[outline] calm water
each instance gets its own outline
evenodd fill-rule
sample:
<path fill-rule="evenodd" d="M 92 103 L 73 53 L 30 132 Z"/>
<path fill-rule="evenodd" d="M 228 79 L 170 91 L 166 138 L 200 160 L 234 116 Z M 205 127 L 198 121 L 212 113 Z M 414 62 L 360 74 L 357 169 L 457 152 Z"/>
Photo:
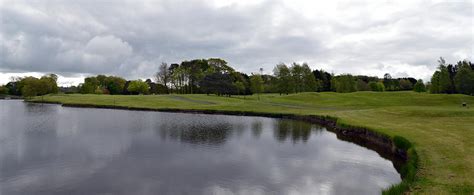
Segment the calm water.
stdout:
<path fill-rule="evenodd" d="M 19 101 L 0 101 L 0 194 L 378 194 L 382 189 L 399 182 L 400 177 L 390 161 L 382 158 L 375 152 L 345 141 L 338 140 L 335 134 L 327 131 L 321 127 L 298 121 L 255 117 L 149 112 L 100 109 L 70 108 L 53 105 L 30 104 Z"/>

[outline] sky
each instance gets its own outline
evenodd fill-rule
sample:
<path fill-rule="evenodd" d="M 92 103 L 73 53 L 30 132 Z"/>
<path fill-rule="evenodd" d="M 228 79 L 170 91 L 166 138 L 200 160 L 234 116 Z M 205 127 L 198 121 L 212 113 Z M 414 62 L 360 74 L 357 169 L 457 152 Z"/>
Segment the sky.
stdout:
<path fill-rule="evenodd" d="M 158 0 L 148 1 L 126 0 L 84 0 L 80 1 L 20 0 L 0 0 L 0 84 L 8 83 L 11 77 L 28 75 L 37 76 L 50 73 L 59 74 L 59 84 L 65 86 L 78 84 L 87 76 L 101 74 L 122 76 L 127 79 L 152 78 L 161 62 L 174 63 L 186 60 L 216 57 L 224 59 L 237 70 L 246 73 L 258 72 L 260 67 L 264 69 L 264 73 L 271 74 L 274 66 L 279 63 L 306 62 L 314 69 L 323 69 L 334 74 L 349 73 L 383 77 L 384 73 L 389 73 L 394 77 L 413 77 L 428 80 L 435 70 L 440 56 L 444 57 L 449 64 L 465 59 L 472 60 L 474 53 L 474 9 L 472 0 L 400 0 L 396 1 L 374 0 L 337 1 L 295 0 Z"/>

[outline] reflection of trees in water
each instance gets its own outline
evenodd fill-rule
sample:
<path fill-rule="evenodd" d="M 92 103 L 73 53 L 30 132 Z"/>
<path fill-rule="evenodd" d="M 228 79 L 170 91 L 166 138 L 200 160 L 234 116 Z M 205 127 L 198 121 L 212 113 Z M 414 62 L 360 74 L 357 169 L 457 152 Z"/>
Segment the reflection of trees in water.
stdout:
<path fill-rule="evenodd" d="M 247 125 L 246 127 L 245 123 L 234 123 L 233 125 L 232 123 L 232 128 L 234 132 L 235 130 L 235 134 L 239 137 L 241 137 L 247 129 Z"/>
<path fill-rule="evenodd" d="M 252 124 L 251 125 L 252 134 L 257 138 L 259 138 L 262 132 L 262 121 L 260 120 L 254 120 Z"/>
<path fill-rule="evenodd" d="M 223 144 L 228 139 L 230 135 L 241 136 L 250 126 L 251 133 L 255 138 L 259 138 L 263 132 L 263 120 L 252 120 L 254 121 L 249 121 L 250 125 L 246 126 L 240 123 L 236 124 L 223 121 L 221 122 L 200 122 L 192 121 L 180 123 L 174 122 L 165 122 L 158 125 L 157 132 L 163 140 L 170 139 L 193 144 L 208 144 L 212 145 L 219 144 Z M 304 142 L 308 141 L 313 130 L 323 130 L 309 123 L 295 120 L 283 119 L 275 119 L 274 134 L 276 140 L 283 142 L 290 138 L 294 142 Z"/>
<path fill-rule="evenodd" d="M 289 138 L 295 142 L 301 141 L 306 142 L 309 138 L 311 134 L 312 127 L 313 125 L 309 123 L 300 121 L 280 119 L 275 121 L 274 135 L 278 141 L 285 141 Z"/>
<path fill-rule="evenodd" d="M 190 143 L 195 144 L 209 144 L 213 145 L 225 143 L 232 130 L 232 125 L 227 123 L 217 123 L 215 124 L 164 124 L 160 125 L 159 133 L 162 139 L 166 139 L 169 138 L 174 140 L 178 140 L 182 142 Z"/>

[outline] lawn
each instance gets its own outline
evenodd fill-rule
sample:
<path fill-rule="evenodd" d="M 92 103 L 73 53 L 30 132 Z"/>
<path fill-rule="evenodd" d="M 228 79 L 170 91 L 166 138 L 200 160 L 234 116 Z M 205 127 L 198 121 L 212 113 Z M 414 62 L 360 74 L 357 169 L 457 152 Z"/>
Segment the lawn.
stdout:
<path fill-rule="evenodd" d="M 408 92 L 374 92 L 338 93 L 326 92 L 328 93 L 305 93 L 285 95 L 281 96 L 277 94 L 262 94 L 259 99 L 257 95 L 245 97 L 224 97 L 201 95 L 169 95 L 127 96 L 119 95 L 115 96 L 107 95 L 50 95 L 36 98 L 36 100 L 65 103 L 126 106 L 140 108 L 162 108 L 195 109 L 228 110 L 263 112 L 276 113 L 289 113 L 305 115 L 328 115 L 337 117 L 344 123 L 371 128 L 386 134 L 403 136 L 414 144 L 420 158 L 416 181 L 411 188 L 411 193 L 436 194 L 457 193 L 474 194 L 474 97 L 463 95 L 432 94 Z M 466 101 L 472 108 L 464 108 L 460 105 Z"/>

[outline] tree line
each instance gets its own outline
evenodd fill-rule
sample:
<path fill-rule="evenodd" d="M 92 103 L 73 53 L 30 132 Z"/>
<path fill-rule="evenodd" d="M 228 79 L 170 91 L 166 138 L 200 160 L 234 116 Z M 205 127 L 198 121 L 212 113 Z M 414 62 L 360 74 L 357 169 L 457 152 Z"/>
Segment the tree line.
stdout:
<path fill-rule="evenodd" d="M 12 78 L 12 81 L 4 86 L 0 86 L 0 95 L 9 95 L 29 97 L 48 94 L 53 93 L 58 93 L 59 89 L 57 85 L 57 81 L 58 77 L 54 74 L 48 74 L 38 78 L 30 76 L 25 77 L 21 78 Z"/>
<path fill-rule="evenodd" d="M 442 93 L 451 94 L 458 93 L 470 95 L 474 95 L 474 64 L 466 60 L 457 62 L 455 65 L 451 64 L 447 64 L 445 60 L 442 57 L 438 60 L 439 64 L 438 69 L 434 73 L 431 79 L 430 86 L 429 88 L 431 93 Z"/>
<path fill-rule="evenodd" d="M 320 92 L 331 91 L 345 93 L 359 91 L 396 91 L 413 90 L 419 92 L 429 91 L 433 93 L 453 93 L 474 94 L 474 65 L 467 61 L 460 61 L 455 65 L 447 64 L 442 57 L 439 61 L 440 64 L 437 71 L 433 74 L 431 81 L 425 84 L 422 80 L 417 80 L 411 77 L 403 78 L 394 78 L 387 72 L 382 79 L 372 76 L 343 74 L 337 75 L 321 70 L 312 70 L 307 63 L 293 63 L 289 65 L 282 63 L 276 65 L 273 70 L 273 74 L 264 74 L 262 69 L 257 73 L 248 74 L 236 71 L 225 60 L 217 58 L 209 59 L 198 59 L 169 64 L 165 63 L 160 64 L 153 79 L 139 80 L 129 80 L 116 76 L 98 75 L 85 78 L 80 85 L 66 88 L 57 86 L 57 75 L 51 74 L 38 78 L 30 77 L 18 78 L 4 86 L 0 86 L 0 94 L 22 95 L 26 97 L 61 92 L 69 93 L 125 95 L 150 94 L 215 94 L 219 96 L 246 95 L 265 93 L 273 93 L 286 94 L 306 92 Z"/>

